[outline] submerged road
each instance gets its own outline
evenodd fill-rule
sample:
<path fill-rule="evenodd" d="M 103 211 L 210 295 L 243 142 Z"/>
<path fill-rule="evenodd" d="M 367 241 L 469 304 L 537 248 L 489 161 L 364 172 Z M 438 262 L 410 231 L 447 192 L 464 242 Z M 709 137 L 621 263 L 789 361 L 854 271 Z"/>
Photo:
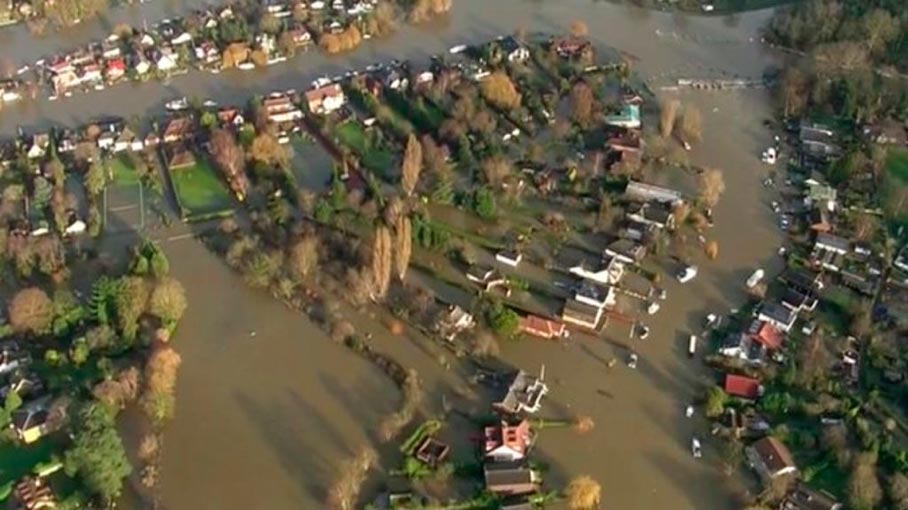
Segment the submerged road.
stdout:
<path fill-rule="evenodd" d="M 328 342 L 312 325 L 251 290 L 193 241 L 166 242 L 174 273 L 187 284 L 191 305 L 177 341 L 185 361 L 178 388 L 177 416 L 167 429 L 161 483 L 164 508 L 194 508 L 295 510 L 322 507 L 326 486 L 357 443 L 370 439 L 378 416 L 395 407 L 399 396 L 370 369 Z M 703 370 L 685 356 L 686 338 L 707 312 L 724 312 L 743 301 L 743 280 L 758 265 L 773 273 L 775 251 L 781 239 L 759 182 L 765 173 L 757 156 L 772 137 L 760 124 L 771 113 L 767 90 L 747 90 L 728 92 L 681 92 L 679 98 L 698 105 L 704 116 L 704 141 L 690 153 L 693 163 L 724 169 L 727 190 L 715 212 L 716 225 L 709 235 L 720 244 L 719 260 L 701 264 L 700 276 L 686 286 L 667 281 L 669 300 L 651 325 L 650 338 L 636 347 L 642 360 L 636 372 L 620 365 L 608 370 L 602 361 L 626 353 L 605 340 L 575 340 L 567 347 L 531 340 L 504 344 L 502 358 L 516 366 L 535 371 L 544 362 L 551 387 L 548 409 L 592 416 L 597 427 L 584 437 L 565 431 L 546 431 L 540 439 L 538 458 L 550 464 L 553 484 L 578 474 L 589 474 L 603 484 L 603 508 L 671 508 L 679 510 L 731 510 L 741 486 L 738 478 L 725 478 L 715 468 L 716 454 L 706 441 L 706 459 L 694 460 L 688 450 L 692 434 L 706 432 L 703 421 L 683 418 L 683 410 L 703 382 Z M 391 39 L 369 41 L 352 54 L 331 58 L 314 51 L 262 72 L 185 75 L 163 83 L 118 86 L 101 92 L 48 102 L 25 103 L 0 112 L 0 134 L 11 134 L 18 125 L 77 124 L 100 115 L 138 116 L 161 112 L 165 100 L 182 95 L 212 98 L 222 103 L 243 102 L 251 95 L 275 89 L 304 88 L 313 78 L 392 58 L 419 60 L 457 44 L 486 39 L 521 28 L 531 31 L 562 32 L 575 20 L 585 21 L 596 44 L 614 47 L 635 57 L 635 70 L 655 86 L 683 77 L 758 79 L 776 60 L 759 42 L 759 31 L 770 15 L 761 11 L 728 18 L 701 18 L 653 12 L 584 0 L 458 0 L 446 21 L 423 27 L 404 27 Z M 397 338 L 384 338 L 376 327 L 376 342 L 420 373 L 434 408 L 440 395 L 457 391 L 457 378 L 441 369 L 431 352 Z"/>

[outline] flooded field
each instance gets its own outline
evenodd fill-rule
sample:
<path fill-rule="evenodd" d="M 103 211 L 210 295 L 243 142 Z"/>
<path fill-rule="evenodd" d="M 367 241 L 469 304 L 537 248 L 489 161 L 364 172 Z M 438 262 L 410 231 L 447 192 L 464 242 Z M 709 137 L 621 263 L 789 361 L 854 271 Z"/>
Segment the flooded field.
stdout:
<path fill-rule="evenodd" d="M 319 508 L 340 461 L 364 441 L 371 441 L 378 418 L 396 407 L 400 395 L 377 371 L 329 340 L 304 317 L 290 312 L 264 294 L 249 289 L 198 242 L 182 239 L 163 243 L 176 277 L 185 282 L 191 304 L 176 340 L 184 361 L 179 381 L 177 415 L 166 431 L 161 487 L 164 508 L 283 509 Z M 742 301 L 744 279 L 758 264 L 771 273 L 780 239 L 759 185 L 766 172 L 757 157 L 772 136 L 760 124 L 771 111 L 766 91 L 681 93 L 681 100 L 696 103 L 704 115 L 704 142 L 690 153 L 693 163 L 724 169 L 727 191 L 715 212 L 716 226 L 710 234 L 720 245 L 719 260 L 701 266 L 699 278 L 684 286 L 668 281 L 669 301 L 652 324 L 651 338 L 634 346 L 642 358 L 635 372 L 619 364 L 608 370 L 607 360 L 626 357 L 627 328 L 618 324 L 607 329 L 605 338 L 574 337 L 566 347 L 529 339 L 503 345 L 503 359 L 512 365 L 534 371 L 544 363 L 551 390 L 546 413 L 592 416 L 597 427 L 583 438 L 544 433 L 540 443 L 540 457 L 551 465 L 549 477 L 554 484 L 578 474 L 589 474 L 603 484 L 603 508 L 672 508 L 680 510 L 723 510 L 737 508 L 732 494 L 741 493 L 741 479 L 721 476 L 708 443 L 705 459 L 697 461 L 688 453 L 691 434 L 704 432 L 702 423 L 682 417 L 684 406 L 696 395 L 701 375 L 697 363 L 684 356 L 686 337 L 709 311 L 723 312 Z M 107 113 L 128 116 L 160 112 L 164 100 L 177 95 L 211 97 L 222 102 L 243 101 L 251 94 L 277 88 L 302 88 L 313 78 L 393 57 L 419 59 L 452 46 L 516 30 L 564 31 L 572 20 L 584 19 L 595 42 L 625 51 L 636 68 L 655 88 L 681 77 L 759 77 L 774 60 L 759 43 L 758 29 L 770 15 L 764 11 L 732 18 L 691 18 L 586 1 L 458 0 L 450 17 L 440 25 L 404 29 L 390 40 L 370 41 L 351 55 L 331 59 L 314 51 L 262 73 L 182 76 L 167 84 L 124 85 L 92 96 L 78 96 L 53 103 L 42 101 L 5 110 L 0 117 L 0 132 L 10 134 L 17 125 L 72 124 Z M 442 369 L 442 354 L 417 339 L 382 336 L 385 329 L 362 317 L 356 325 L 374 331 L 376 345 L 420 372 L 432 410 L 440 405 L 441 394 L 470 394 L 459 373 Z M 307 186 L 319 186 L 329 161 L 314 148 L 296 147 L 298 163 L 314 167 L 312 172 L 297 167 L 297 178 Z M 32 51 L 16 27 L 13 33 L 0 31 L 0 46 L 17 56 Z M 69 36 L 49 36 L 43 45 L 66 40 Z M 92 31 L 91 23 L 77 30 Z"/>

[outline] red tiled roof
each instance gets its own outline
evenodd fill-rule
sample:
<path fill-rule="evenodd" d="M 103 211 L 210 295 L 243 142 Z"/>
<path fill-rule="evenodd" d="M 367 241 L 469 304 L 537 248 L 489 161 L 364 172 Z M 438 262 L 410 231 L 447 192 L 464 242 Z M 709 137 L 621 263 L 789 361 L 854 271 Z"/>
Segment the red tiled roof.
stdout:
<path fill-rule="evenodd" d="M 725 380 L 725 384 L 724 388 L 726 393 L 730 395 L 750 399 L 757 399 L 760 395 L 760 381 L 752 378 L 731 374 L 727 374 Z"/>
<path fill-rule="evenodd" d="M 493 426 L 485 427 L 484 431 L 485 441 L 485 453 L 488 453 L 501 446 L 506 446 L 521 454 L 525 454 L 530 445 L 530 422 L 525 419 L 516 425 L 510 425 L 504 422 L 497 426 Z"/>
<path fill-rule="evenodd" d="M 520 330 L 527 333 L 544 338 L 552 338 L 561 336 L 564 330 L 564 325 L 558 322 L 533 315 L 520 318 Z"/>
<path fill-rule="evenodd" d="M 775 326 L 767 322 L 762 322 L 755 327 L 753 327 L 751 332 L 753 339 L 765 346 L 768 349 L 773 350 L 777 350 L 781 348 L 784 338 L 783 333 Z"/>

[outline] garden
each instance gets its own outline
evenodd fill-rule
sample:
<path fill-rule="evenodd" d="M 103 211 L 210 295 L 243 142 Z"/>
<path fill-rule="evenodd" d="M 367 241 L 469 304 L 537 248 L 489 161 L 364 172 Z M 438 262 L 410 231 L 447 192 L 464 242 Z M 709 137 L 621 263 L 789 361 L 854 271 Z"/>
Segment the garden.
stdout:
<path fill-rule="evenodd" d="M 233 213 L 233 202 L 218 174 L 208 162 L 203 159 L 198 159 L 191 166 L 169 169 L 170 178 L 172 183 L 176 200 L 183 221 L 199 221 L 219 217 L 228 216 Z"/>

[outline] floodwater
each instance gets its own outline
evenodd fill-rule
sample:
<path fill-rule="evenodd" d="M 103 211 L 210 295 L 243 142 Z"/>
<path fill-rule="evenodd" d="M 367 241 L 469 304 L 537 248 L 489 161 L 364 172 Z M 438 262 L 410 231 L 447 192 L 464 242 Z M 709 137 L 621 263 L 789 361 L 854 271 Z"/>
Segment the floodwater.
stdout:
<path fill-rule="evenodd" d="M 331 342 L 309 322 L 244 284 L 196 241 L 185 239 L 164 243 L 174 274 L 186 284 L 191 304 L 176 339 L 184 360 L 178 387 L 177 416 L 166 432 L 160 492 L 165 508 L 273 509 L 319 508 L 340 461 L 371 436 L 379 417 L 397 406 L 399 394 L 376 370 Z M 743 301 L 743 281 L 756 265 L 772 271 L 778 263 L 773 256 L 781 240 L 759 182 L 766 172 L 759 162 L 759 154 L 772 137 L 760 124 L 771 111 L 766 91 L 681 93 L 681 100 L 698 104 L 704 116 L 704 142 L 691 152 L 692 162 L 724 169 L 727 190 L 715 213 L 717 225 L 710 234 L 721 245 L 719 260 L 701 265 L 699 278 L 684 286 L 667 281 L 669 300 L 651 325 L 651 338 L 635 346 L 642 359 L 636 372 L 619 364 L 608 370 L 608 359 L 625 357 L 626 328 L 610 328 L 606 339 L 573 339 L 566 347 L 529 339 L 503 345 L 502 358 L 515 366 L 536 371 L 544 362 L 551 389 L 546 414 L 589 415 L 597 425 L 586 437 L 557 430 L 543 432 L 538 455 L 551 466 L 549 477 L 556 483 L 578 474 L 589 474 L 603 484 L 603 508 L 674 508 L 680 510 L 724 510 L 738 507 L 732 496 L 741 490 L 740 480 L 722 476 L 715 467 L 716 454 L 706 440 L 706 458 L 696 462 L 689 453 L 690 436 L 706 432 L 704 423 L 681 414 L 703 380 L 699 362 L 686 358 L 686 337 L 707 312 L 723 312 Z M 448 19 L 428 27 L 406 27 L 389 40 L 371 41 L 349 55 L 332 59 L 314 51 L 264 72 L 184 75 L 164 84 L 122 85 L 97 94 L 19 105 L 0 113 L 0 133 L 9 134 L 17 125 L 76 124 L 94 116 L 158 114 L 168 97 L 187 95 L 242 102 L 250 95 L 278 88 L 302 88 L 315 77 L 391 58 L 421 59 L 457 44 L 486 39 L 521 28 L 531 31 L 563 32 L 573 20 L 584 20 L 595 42 L 625 51 L 640 74 L 656 88 L 682 77 L 759 77 L 775 60 L 759 43 L 758 30 L 770 16 L 765 11 L 728 18 L 693 18 L 588 1 L 458 0 Z M 384 336 L 382 326 L 372 325 L 377 345 L 420 371 L 433 411 L 438 409 L 440 394 L 468 393 L 456 372 L 441 369 L 443 354 L 420 342 Z M 0 33 L 4 54 L 34 55 L 25 36 Z M 50 36 L 40 43 L 49 49 L 73 36 Z M 91 33 L 91 22 L 78 30 Z M 361 318 L 360 330 L 370 322 Z"/>

